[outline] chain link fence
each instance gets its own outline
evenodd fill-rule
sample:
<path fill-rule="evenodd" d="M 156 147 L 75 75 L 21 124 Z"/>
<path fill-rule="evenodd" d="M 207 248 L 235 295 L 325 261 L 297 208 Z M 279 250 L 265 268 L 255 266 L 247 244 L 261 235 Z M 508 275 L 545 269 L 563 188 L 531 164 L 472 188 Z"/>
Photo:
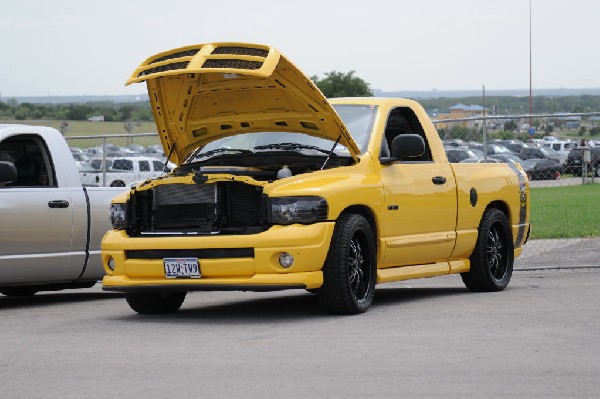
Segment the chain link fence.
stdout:
<path fill-rule="evenodd" d="M 600 118 L 600 112 L 541 115 L 484 116 L 480 115 L 458 118 L 451 115 L 433 120 L 445 147 L 449 161 L 453 163 L 508 162 L 520 162 L 530 179 L 532 211 L 531 220 L 533 226 L 531 239 L 514 265 L 518 268 L 581 266 L 600 266 L 600 258 L 596 254 L 600 249 Z M 174 165 L 167 163 L 157 133 L 66 137 L 79 167 L 83 185 L 92 186 L 128 186 L 149 178 L 157 177 L 171 170 Z"/>
<path fill-rule="evenodd" d="M 78 166 L 83 185 L 88 186 L 130 186 L 149 178 L 157 177 L 169 172 L 175 165 L 166 162 L 166 158 L 157 133 L 85 136 L 65 137 L 70 147 Z"/>

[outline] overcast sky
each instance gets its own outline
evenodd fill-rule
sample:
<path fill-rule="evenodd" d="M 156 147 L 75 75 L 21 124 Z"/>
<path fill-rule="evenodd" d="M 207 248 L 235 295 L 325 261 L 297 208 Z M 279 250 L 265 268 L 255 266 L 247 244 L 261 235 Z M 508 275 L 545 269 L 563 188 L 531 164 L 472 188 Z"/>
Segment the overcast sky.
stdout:
<path fill-rule="evenodd" d="M 139 94 L 145 92 L 145 85 L 124 86 L 125 80 L 142 61 L 150 55 L 176 47 L 209 42 L 238 41 L 266 44 L 276 47 L 308 75 L 320 74 L 334 70 L 345 72 L 353 70 L 374 88 L 388 91 L 478 89 L 520 89 L 529 87 L 529 0 L 373 0 L 369 1 L 307 0 L 300 1 L 242 0 L 0 0 L 0 94 L 3 98 L 20 96 L 95 95 Z M 598 24 L 600 2 L 596 0 L 532 0 L 533 88 L 600 88 L 600 59 Z"/>

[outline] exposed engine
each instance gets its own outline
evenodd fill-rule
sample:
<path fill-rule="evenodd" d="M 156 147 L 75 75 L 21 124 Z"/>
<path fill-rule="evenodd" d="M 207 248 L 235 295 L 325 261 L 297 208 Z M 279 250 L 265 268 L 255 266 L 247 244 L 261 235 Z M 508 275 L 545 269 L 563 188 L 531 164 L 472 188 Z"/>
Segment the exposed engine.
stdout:
<path fill-rule="evenodd" d="M 145 191 L 136 191 L 129 203 L 129 224 L 126 232 L 131 236 L 156 235 L 197 235 L 220 234 L 252 234 L 264 231 L 267 227 L 266 200 L 262 194 L 262 188 L 238 182 L 218 182 L 213 184 L 173 184 L 161 185 Z"/>

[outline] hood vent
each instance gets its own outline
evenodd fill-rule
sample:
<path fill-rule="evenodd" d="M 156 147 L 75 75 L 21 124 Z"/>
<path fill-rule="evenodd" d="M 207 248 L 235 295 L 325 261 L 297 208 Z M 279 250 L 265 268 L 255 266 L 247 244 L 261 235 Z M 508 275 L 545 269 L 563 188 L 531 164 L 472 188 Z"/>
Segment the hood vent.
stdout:
<path fill-rule="evenodd" d="M 254 56 L 266 58 L 268 54 L 268 51 L 263 49 L 245 47 L 235 46 L 224 46 L 222 47 L 218 47 L 213 50 L 210 54 L 217 55 L 239 55 Z"/>
<path fill-rule="evenodd" d="M 184 69 L 188 67 L 189 62 L 176 62 L 174 63 L 168 64 L 160 66 L 159 66 L 142 71 L 136 76 L 139 77 L 146 76 L 152 74 L 160 72 L 164 72 L 174 70 Z"/>
<path fill-rule="evenodd" d="M 236 69 L 255 70 L 260 69 L 263 64 L 262 62 L 244 60 L 228 59 L 207 59 L 202 66 L 203 69 L 210 68 L 229 68 Z"/>
<path fill-rule="evenodd" d="M 197 54 L 200 50 L 201 49 L 191 49 L 189 50 L 181 51 L 166 55 L 155 59 L 147 63 L 149 64 L 153 64 L 173 59 L 178 58 L 187 57 L 191 57 Z"/>

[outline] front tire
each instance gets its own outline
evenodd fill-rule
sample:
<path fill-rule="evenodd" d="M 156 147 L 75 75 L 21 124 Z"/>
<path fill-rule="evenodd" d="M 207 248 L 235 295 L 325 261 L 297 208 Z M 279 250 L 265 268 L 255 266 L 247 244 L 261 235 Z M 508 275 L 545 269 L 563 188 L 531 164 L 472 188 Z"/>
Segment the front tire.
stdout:
<path fill-rule="evenodd" d="M 180 292 L 144 292 L 126 293 L 126 300 L 133 311 L 142 314 L 158 314 L 171 313 L 177 311 L 181 306 L 184 301 L 187 292 L 184 291 Z"/>
<path fill-rule="evenodd" d="M 342 214 L 336 223 L 329 251 L 323 269 L 324 284 L 317 292 L 317 297 L 320 304 L 327 312 L 338 314 L 356 314 L 366 312 L 372 303 L 375 291 L 376 268 L 376 250 L 375 239 L 370 224 L 363 216 L 356 214 Z"/>
<path fill-rule="evenodd" d="M 507 218 L 502 211 L 494 208 L 487 210 L 484 214 L 478 230 L 478 236 L 475 248 L 470 258 L 470 272 L 460 274 L 468 290 L 479 292 L 491 292 L 504 290 L 509 283 L 512 275 L 514 256 L 514 249 L 512 235 Z"/>

